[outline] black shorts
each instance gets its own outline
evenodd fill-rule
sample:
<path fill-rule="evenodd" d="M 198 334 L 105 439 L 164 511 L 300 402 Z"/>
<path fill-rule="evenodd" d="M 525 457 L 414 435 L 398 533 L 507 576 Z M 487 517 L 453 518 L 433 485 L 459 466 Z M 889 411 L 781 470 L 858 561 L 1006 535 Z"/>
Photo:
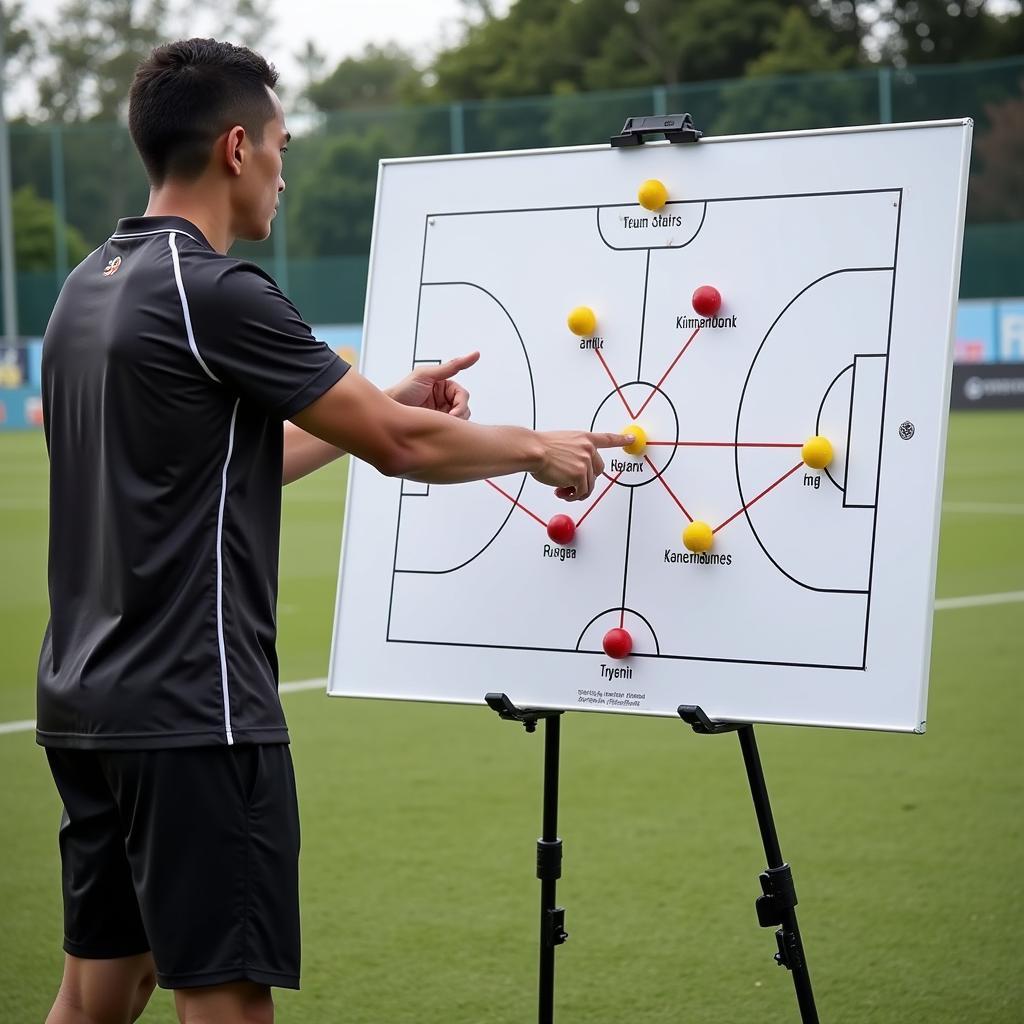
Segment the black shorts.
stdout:
<path fill-rule="evenodd" d="M 48 761 L 64 806 L 59 835 L 62 864 L 66 953 L 95 960 L 153 952 L 159 985 L 172 989 L 213 985 L 242 980 L 288 988 L 299 988 L 300 950 L 298 895 L 299 822 L 290 747 L 279 744 L 126 751 L 47 749 Z"/>

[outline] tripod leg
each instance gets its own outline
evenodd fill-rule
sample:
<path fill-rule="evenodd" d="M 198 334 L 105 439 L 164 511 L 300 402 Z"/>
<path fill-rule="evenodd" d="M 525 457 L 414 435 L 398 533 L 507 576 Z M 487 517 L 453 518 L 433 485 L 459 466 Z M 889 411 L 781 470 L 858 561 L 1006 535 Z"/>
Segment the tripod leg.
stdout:
<path fill-rule="evenodd" d="M 539 987 L 538 1024 L 552 1024 L 554 1009 L 554 988 L 555 948 L 568 938 L 564 928 L 564 910 L 556 905 L 556 885 L 561 873 L 562 845 L 557 829 L 560 731 L 560 715 L 545 718 L 545 735 L 543 817 L 542 836 L 537 843 L 537 876 L 541 881 Z"/>
<path fill-rule="evenodd" d="M 764 927 L 779 925 L 776 935 L 778 951 L 775 956 L 777 962 L 791 971 L 803 1024 L 819 1024 L 795 909 L 797 901 L 790 866 L 783 861 L 752 725 L 745 725 L 737 730 L 759 827 L 769 868 L 760 877 L 763 894 L 757 901 L 758 922 Z"/>

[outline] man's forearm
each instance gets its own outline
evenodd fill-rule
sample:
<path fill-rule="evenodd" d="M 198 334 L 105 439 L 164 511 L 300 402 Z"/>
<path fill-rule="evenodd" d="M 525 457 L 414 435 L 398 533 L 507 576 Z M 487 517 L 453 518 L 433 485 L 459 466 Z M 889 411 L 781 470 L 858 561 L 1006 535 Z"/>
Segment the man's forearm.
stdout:
<path fill-rule="evenodd" d="M 319 439 L 320 448 L 313 448 L 311 460 L 303 460 L 305 472 L 318 467 L 334 445 L 369 463 L 387 476 L 406 477 L 430 483 L 454 483 L 540 468 L 545 449 L 535 432 L 524 428 L 483 426 L 437 411 L 408 406 L 390 398 L 357 373 L 349 371 L 337 384 L 293 419 L 295 426 Z"/>
<path fill-rule="evenodd" d="M 453 483 L 540 469 L 545 450 L 538 437 L 532 430 L 516 426 L 484 426 L 420 410 L 409 410 L 416 415 L 408 417 L 415 425 L 401 435 L 401 450 L 396 475 L 427 483 Z"/>
<path fill-rule="evenodd" d="M 284 430 L 283 484 L 288 484 L 317 470 L 343 456 L 345 451 L 318 438 L 290 422 L 285 422 Z"/>
<path fill-rule="evenodd" d="M 455 483 L 528 471 L 541 483 L 556 488 L 556 497 L 580 501 L 591 493 L 596 475 L 604 469 L 598 448 L 621 447 L 634 441 L 632 435 L 570 431 L 536 431 L 516 426 L 500 427 L 482 426 L 453 415 L 405 405 L 392 400 L 352 370 L 323 395 L 294 417 L 294 423 L 322 440 L 320 446 L 285 474 L 288 480 L 337 456 L 336 446 L 369 463 L 386 476 L 410 478 L 430 483 Z"/>

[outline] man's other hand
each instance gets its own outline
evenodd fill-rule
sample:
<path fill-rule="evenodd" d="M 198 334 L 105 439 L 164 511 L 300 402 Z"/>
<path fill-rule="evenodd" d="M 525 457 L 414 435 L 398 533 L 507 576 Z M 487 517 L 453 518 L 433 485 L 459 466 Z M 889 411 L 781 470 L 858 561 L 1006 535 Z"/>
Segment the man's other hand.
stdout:
<path fill-rule="evenodd" d="M 470 415 L 468 390 L 452 379 L 457 373 L 474 365 L 480 357 L 480 352 L 473 352 L 438 365 L 421 365 L 414 369 L 408 376 L 386 391 L 387 396 L 404 405 L 438 411 L 463 419 L 469 419 Z"/>

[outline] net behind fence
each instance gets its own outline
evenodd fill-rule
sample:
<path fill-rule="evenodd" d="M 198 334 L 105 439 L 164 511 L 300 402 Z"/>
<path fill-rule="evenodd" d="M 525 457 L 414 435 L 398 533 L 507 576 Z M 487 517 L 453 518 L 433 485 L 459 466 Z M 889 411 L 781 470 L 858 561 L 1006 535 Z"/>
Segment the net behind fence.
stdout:
<path fill-rule="evenodd" d="M 866 70 L 707 82 L 621 91 L 336 113 L 294 127 L 286 169 L 287 187 L 271 240 L 238 246 L 234 253 L 258 262 L 276 277 L 312 323 L 354 323 L 361 320 L 378 159 L 387 157 L 603 143 L 633 114 L 689 111 L 708 136 L 971 116 L 976 121 L 961 290 L 962 298 L 1008 296 L 1024 294 L 1024 189 L 1020 189 L 1020 127 L 1024 122 L 1024 58 L 935 67 Z M 141 212 L 146 204 L 147 183 L 125 127 L 118 124 L 11 126 L 15 230 L 17 234 L 19 333 L 40 335 L 67 270 L 110 234 L 117 217 Z"/>

